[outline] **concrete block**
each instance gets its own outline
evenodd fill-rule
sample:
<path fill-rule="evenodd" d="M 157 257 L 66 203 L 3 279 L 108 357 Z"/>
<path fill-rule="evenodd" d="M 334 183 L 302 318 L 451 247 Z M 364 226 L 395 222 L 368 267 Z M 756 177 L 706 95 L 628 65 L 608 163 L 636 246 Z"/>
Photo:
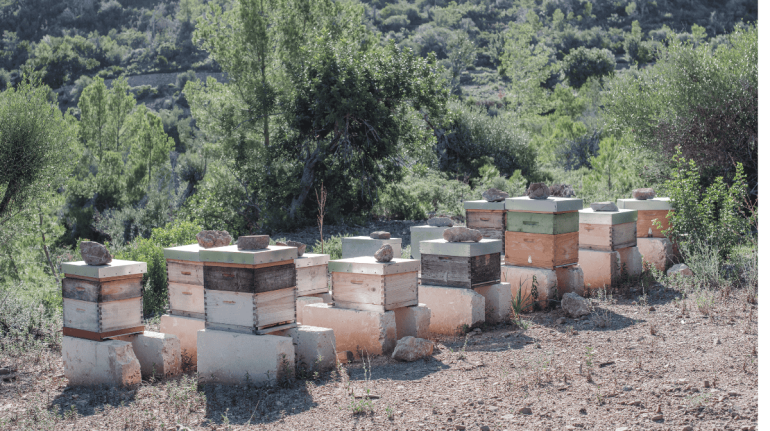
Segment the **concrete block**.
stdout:
<path fill-rule="evenodd" d="M 628 276 L 635 277 L 641 275 L 643 269 L 642 260 L 642 256 L 637 247 L 629 247 L 616 250 L 618 252 L 620 261 L 620 274 L 623 275 L 623 269 Z"/>
<path fill-rule="evenodd" d="M 298 365 L 309 372 L 324 371 L 336 368 L 336 343 L 334 331 L 332 329 L 305 325 L 300 326 L 286 330 L 286 335 L 291 337 L 295 348 L 295 359 Z"/>
<path fill-rule="evenodd" d="M 296 302 L 296 319 L 297 323 L 301 324 L 302 322 L 303 310 L 304 306 L 311 304 L 318 303 L 324 303 L 324 301 L 321 297 L 315 296 L 303 296 L 301 297 L 297 297 Z"/>
<path fill-rule="evenodd" d="M 181 355 L 181 346 L 179 338 L 172 334 L 145 331 L 143 334 L 134 334 L 115 337 L 116 340 L 131 342 L 134 353 L 140 364 L 141 370 L 142 378 L 146 379 L 155 378 L 164 378 L 178 375 L 181 371 L 182 360 Z"/>
<path fill-rule="evenodd" d="M 332 296 L 331 292 L 326 292 L 328 293 L 325 293 L 310 295 L 316 297 L 321 298 L 323 303 L 330 304 L 333 302 Z"/>
<path fill-rule="evenodd" d="M 445 226 L 438 227 L 436 226 L 429 226 L 413 226 L 410 228 L 411 234 L 411 254 L 413 259 L 420 260 L 420 242 L 423 241 L 438 239 L 443 239 L 443 232 L 449 227 Z"/>
<path fill-rule="evenodd" d="M 571 266 L 558 268 L 555 270 L 557 279 L 558 298 L 561 298 L 565 293 L 573 292 L 581 296 L 583 296 L 585 284 L 583 271 L 580 265 L 573 265 Z"/>
<path fill-rule="evenodd" d="M 295 359 L 295 353 L 292 338 L 273 335 L 256 335 L 205 329 L 200 331 L 197 338 L 198 348 L 198 371 L 199 381 L 203 383 L 211 383 L 241 385 L 247 383 L 266 383 L 271 384 L 286 376 L 286 372 L 294 369 Z"/>
<path fill-rule="evenodd" d="M 190 365 L 194 367 L 197 365 L 197 332 L 205 328 L 205 320 L 188 317 L 172 315 L 162 315 L 159 329 L 161 333 L 176 335 L 179 341 L 183 366 Z"/>
<path fill-rule="evenodd" d="M 605 287 L 611 287 L 619 275 L 618 266 L 620 259 L 618 251 L 600 251 L 581 249 L 579 251 L 579 264 L 583 271 L 585 286 L 590 289 L 597 289 Z"/>
<path fill-rule="evenodd" d="M 525 267 L 510 265 L 503 265 L 501 268 L 501 279 L 505 282 L 510 283 L 512 296 L 512 300 L 516 300 L 520 290 L 523 309 L 525 311 L 532 311 L 534 302 L 538 304 L 540 308 L 546 308 L 549 304 L 549 299 L 556 299 L 558 287 L 556 271 L 552 269 Z M 533 287 L 536 287 L 536 298 L 533 297 Z"/>
<path fill-rule="evenodd" d="M 396 322 L 397 341 L 406 336 L 412 336 L 418 338 L 428 338 L 430 332 L 431 310 L 424 304 L 417 304 L 419 305 L 399 308 L 394 310 Z"/>
<path fill-rule="evenodd" d="M 342 237 L 342 259 L 364 256 L 373 256 L 376 251 L 383 245 L 388 244 L 393 248 L 394 256 L 401 257 L 401 247 L 402 243 L 401 238 L 379 239 L 375 239 L 368 236 L 358 236 L 356 237 Z M 331 272 L 331 264 L 329 269 Z"/>
<path fill-rule="evenodd" d="M 356 357 L 360 357 L 362 352 L 369 355 L 381 355 L 390 354 L 396 345 L 396 320 L 394 311 L 379 312 L 349 309 L 335 307 L 328 304 L 311 304 L 305 306 L 303 314 L 303 325 L 333 329 L 336 341 L 336 348 L 337 352 L 347 350 L 353 352 Z"/>
<path fill-rule="evenodd" d="M 125 341 L 111 340 L 101 342 L 66 336 L 62 336 L 62 357 L 65 377 L 69 380 L 69 384 L 73 386 L 91 386 L 96 385 L 127 386 L 141 383 L 141 368 L 131 343 Z"/>
<path fill-rule="evenodd" d="M 505 282 L 474 288 L 473 290 L 484 297 L 485 301 L 485 322 L 493 324 L 502 323 L 510 318 L 512 294 L 510 283 Z"/>
<path fill-rule="evenodd" d="M 672 263 L 674 255 L 671 241 L 666 238 L 637 238 L 637 246 L 638 250 L 642 256 L 643 261 L 648 262 L 661 271 L 664 271 L 668 265 Z"/>
<path fill-rule="evenodd" d="M 464 326 L 471 327 L 479 325 L 485 321 L 485 300 L 483 296 L 470 289 L 431 285 L 420 285 L 418 298 L 431 310 L 430 330 L 432 333 L 453 335 L 461 333 Z"/>

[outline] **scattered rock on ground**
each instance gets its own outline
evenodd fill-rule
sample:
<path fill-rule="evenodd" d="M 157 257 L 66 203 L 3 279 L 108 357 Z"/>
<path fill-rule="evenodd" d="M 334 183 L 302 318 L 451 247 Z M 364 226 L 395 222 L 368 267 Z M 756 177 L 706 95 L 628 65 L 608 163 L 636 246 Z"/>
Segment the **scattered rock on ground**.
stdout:
<path fill-rule="evenodd" d="M 385 244 L 378 249 L 375 253 L 374 256 L 378 262 L 389 262 L 393 259 L 394 255 L 393 249 L 391 245 Z"/>
<path fill-rule="evenodd" d="M 466 227 L 454 227 L 446 229 L 443 233 L 443 237 L 445 241 L 452 242 L 478 242 L 482 240 L 482 235 L 480 231 L 474 229 L 470 229 Z"/>
<path fill-rule="evenodd" d="M 374 239 L 389 239 L 391 238 L 391 234 L 389 232 L 381 231 L 370 232 L 370 237 Z"/>
<path fill-rule="evenodd" d="M 576 196 L 575 192 L 571 185 L 565 184 L 555 184 L 550 187 L 549 191 L 551 196 L 556 197 L 560 197 L 567 198 Z"/>
<path fill-rule="evenodd" d="M 79 246 L 82 258 L 89 265 L 106 265 L 112 261 L 112 257 L 108 250 L 101 244 L 91 241 L 82 241 Z"/>
<path fill-rule="evenodd" d="M 270 238 L 268 235 L 251 235 L 247 236 L 240 236 L 237 241 L 237 246 L 238 250 L 258 250 L 267 248 L 269 244 Z"/>
<path fill-rule="evenodd" d="M 411 336 L 407 336 L 399 339 L 392 355 L 393 359 L 410 362 L 432 355 L 434 346 L 432 341 L 420 338 L 416 338 Z"/>
<path fill-rule="evenodd" d="M 524 407 L 518 410 L 520 411 L 517 411 L 521 414 L 527 415 L 531 415 L 532 414 L 532 410 L 528 407 Z"/>
<path fill-rule="evenodd" d="M 565 293 L 561 302 L 561 307 L 568 316 L 575 318 L 590 314 L 590 312 L 587 300 L 573 292 Z"/>
<path fill-rule="evenodd" d="M 442 227 L 445 226 L 452 227 L 454 223 L 453 222 L 451 218 L 447 217 L 434 217 L 429 219 L 428 218 L 427 224 L 430 226 Z"/>
<path fill-rule="evenodd" d="M 230 235 L 227 231 L 207 230 L 199 232 L 196 236 L 199 245 L 204 248 L 208 248 L 221 247 L 230 245 L 232 239 Z"/>
<path fill-rule="evenodd" d="M 600 202 L 590 204 L 591 208 L 595 211 L 608 212 L 614 212 L 618 211 L 618 208 L 615 203 L 607 201 L 608 202 Z"/>
<path fill-rule="evenodd" d="M 509 197 L 508 193 L 495 188 L 491 188 L 486 191 L 482 193 L 482 197 L 488 202 L 499 202 L 504 200 Z"/>
<path fill-rule="evenodd" d="M 669 268 L 667 272 L 667 276 L 670 277 L 676 275 L 689 276 L 693 276 L 694 274 L 690 268 L 685 264 L 677 264 Z"/>
<path fill-rule="evenodd" d="M 641 188 L 633 190 L 632 195 L 633 198 L 639 200 L 646 200 L 655 198 L 655 192 L 653 188 Z"/>
<path fill-rule="evenodd" d="M 550 188 L 544 183 L 531 183 L 526 192 L 526 196 L 527 196 L 531 199 L 539 199 L 537 200 L 547 199 L 550 195 Z"/>

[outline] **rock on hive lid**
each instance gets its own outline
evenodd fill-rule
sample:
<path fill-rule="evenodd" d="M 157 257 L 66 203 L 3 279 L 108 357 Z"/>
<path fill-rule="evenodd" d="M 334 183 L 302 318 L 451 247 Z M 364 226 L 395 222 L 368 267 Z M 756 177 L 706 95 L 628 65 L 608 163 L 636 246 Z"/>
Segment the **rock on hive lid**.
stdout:
<path fill-rule="evenodd" d="M 62 272 L 68 275 L 75 275 L 94 278 L 102 278 L 142 274 L 147 273 L 147 264 L 144 262 L 139 262 L 114 259 L 108 264 L 97 266 L 91 266 L 82 261 L 61 263 Z"/>
<path fill-rule="evenodd" d="M 411 272 L 417 272 L 420 267 L 420 261 L 412 259 L 393 258 L 390 262 L 379 262 L 372 256 L 360 256 L 362 257 L 349 258 L 329 261 L 328 266 L 329 272 L 338 272 L 364 274 L 379 275 L 387 275 Z"/>
<path fill-rule="evenodd" d="M 600 211 L 596 211 L 590 208 L 579 210 L 579 223 L 590 224 L 606 224 L 613 225 L 638 221 L 637 220 L 638 214 L 637 210 L 623 209 L 612 212 Z"/>
<path fill-rule="evenodd" d="M 496 253 L 502 253 L 502 240 L 496 239 L 483 239 L 478 242 L 449 242 L 443 239 L 437 239 L 433 240 L 420 241 L 420 254 L 426 254 L 446 256 L 471 257 Z"/>
<path fill-rule="evenodd" d="M 199 262 L 199 252 L 206 249 L 202 247 L 197 243 L 193 244 L 182 246 L 166 248 L 163 249 L 164 253 L 164 258 L 169 259 Z"/>
<path fill-rule="evenodd" d="M 199 252 L 199 258 L 201 262 L 229 263 L 240 264 L 253 265 L 278 262 L 288 260 L 293 260 L 297 258 L 297 250 L 295 247 L 281 246 L 270 246 L 266 249 L 258 250 L 238 250 L 236 245 L 230 245 L 232 246 L 204 249 Z"/>
<path fill-rule="evenodd" d="M 505 209 L 511 211 L 543 212 L 548 213 L 575 211 L 583 209 L 583 200 L 578 198 L 572 198 L 550 197 L 546 199 L 531 199 L 527 197 L 506 198 L 505 205 Z"/>

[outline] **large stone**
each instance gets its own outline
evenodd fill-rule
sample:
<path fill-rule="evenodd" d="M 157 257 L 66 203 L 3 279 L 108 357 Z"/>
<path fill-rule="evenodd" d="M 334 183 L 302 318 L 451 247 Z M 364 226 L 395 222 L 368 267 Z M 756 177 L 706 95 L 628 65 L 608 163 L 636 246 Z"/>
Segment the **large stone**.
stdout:
<path fill-rule="evenodd" d="M 432 355 L 434 346 L 432 341 L 421 338 L 416 338 L 411 336 L 407 336 L 398 340 L 392 356 L 393 359 L 410 362 Z"/>
<path fill-rule="evenodd" d="M 171 377 L 180 374 L 182 365 L 181 346 L 179 338 L 172 334 L 145 331 L 145 333 L 120 336 L 114 338 L 123 341 L 131 342 L 135 354 L 140 364 L 143 379 Z"/>
<path fill-rule="evenodd" d="M 572 186 L 567 184 L 554 184 L 549 188 L 550 196 L 557 197 L 562 197 L 567 198 L 576 196 L 576 195 Z"/>
<path fill-rule="evenodd" d="M 446 229 L 443 233 L 443 239 L 449 242 L 479 242 L 483 237 L 480 231 L 474 229 L 470 229 L 466 227 L 454 227 Z"/>
<path fill-rule="evenodd" d="M 230 235 L 227 231 L 206 230 L 199 232 L 196 236 L 199 245 L 204 248 L 208 248 L 221 247 L 225 246 L 230 245 L 232 239 Z"/>
<path fill-rule="evenodd" d="M 674 256 L 672 242 L 666 238 L 637 238 L 637 246 L 638 250 L 642 256 L 643 261 L 652 265 L 657 269 L 664 272 L 666 268 L 672 261 Z"/>
<path fill-rule="evenodd" d="M 632 191 L 632 197 L 637 200 L 646 200 L 655 198 L 656 194 L 653 188 L 639 188 Z"/>
<path fill-rule="evenodd" d="M 197 366 L 197 339 L 198 331 L 205 329 L 205 320 L 189 317 L 173 315 L 161 315 L 159 331 L 162 333 L 175 335 L 178 339 L 180 343 L 181 357 L 183 367 L 189 366 L 193 367 Z"/>
<path fill-rule="evenodd" d="M 619 261 L 620 259 L 618 251 L 602 251 L 583 249 L 579 249 L 579 264 L 583 271 L 585 284 L 588 289 L 598 289 L 613 286 L 619 275 Z"/>
<path fill-rule="evenodd" d="M 485 300 L 483 296 L 470 289 L 443 286 L 427 285 L 418 285 L 418 295 L 420 302 L 425 304 L 431 310 L 430 329 L 431 333 L 454 335 L 462 333 L 463 329 L 477 326 L 485 322 Z"/>
<path fill-rule="evenodd" d="M 287 377 L 286 373 L 294 369 L 295 359 L 294 345 L 292 339 L 288 337 L 272 335 L 256 335 L 206 329 L 199 331 L 197 339 L 198 347 L 198 378 L 201 383 L 206 383 L 239 385 L 259 383 L 273 383 Z"/>
<path fill-rule="evenodd" d="M 512 293 L 510 283 L 503 282 L 474 288 L 473 290 L 484 297 L 485 309 L 485 322 L 491 324 L 496 324 L 505 322 L 510 318 Z"/>
<path fill-rule="evenodd" d="M 424 304 L 419 304 L 415 306 L 402 307 L 392 310 L 395 312 L 397 340 L 407 336 L 411 336 L 419 338 L 428 338 L 430 331 L 431 310 Z"/>
<path fill-rule="evenodd" d="M 280 335 L 291 336 L 295 350 L 295 356 L 298 366 L 309 372 L 324 371 L 334 369 L 336 365 L 336 343 L 333 329 L 304 325 L 286 330 Z"/>
<path fill-rule="evenodd" d="M 291 247 L 296 247 L 298 250 L 298 256 L 303 256 L 306 250 L 307 245 L 303 243 L 296 241 L 289 240 L 288 242 L 287 240 L 287 245 Z"/>
<path fill-rule="evenodd" d="M 374 254 L 375 259 L 379 262 L 390 262 L 394 256 L 393 252 L 393 248 L 389 244 L 385 244 L 378 249 Z"/>
<path fill-rule="evenodd" d="M 130 342 L 115 340 L 109 340 L 101 342 L 66 336 L 62 336 L 62 355 L 64 374 L 71 386 L 93 386 L 97 385 L 120 386 L 127 386 L 141 383 L 141 367 Z"/>
<path fill-rule="evenodd" d="M 598 212 L 617 212 L 618 208 L 615 203 L 607 201 L 608 202 L 597 202 L 590 205 L 591 209 Z"/>
<path fill-rule="evenodd" d="M 296 298 L 296 322 L 302 324 L 304 308 L 307 305 L 318 303 L 324 303 L 323 298 L 316 296 L 302 296 Z"/>
<path fill-rule="evenodd" d="M 91 241 L 82 241 L 79 246 L 82 257 L 86 264 L 95 266 L 108 264 L 112 261 L 112 257 L 108 250 L 101 244 Z"/>
<path fill-rule="evenodd" d="M 328 304 L 311 304 L 305 306 L 303 314 L 303 325 L 331 328 L 334 332 L 337 351 L 352 351 L 356 357 L 363 355 L 377 355 L 390 354 L 394 349 L 396 342 L 396 320 L 394 311 L 381 312 L 357 310 L 335 307 Z"/>
<path fill-rule="evenodd" d="M 558 294 L 560 298 L 565 294 L 571 292 L 577 293 L 577 294 L 582 296 L 584 293 L 584 276 L 582 268 L 578 265 L 572 265 L 570 266 L 557 268 L 555 269 L 557 281 Z"/>
<path fill-rule="evenodd" d="M 389 232 L 381 231 L 370 232 L 370 237 L 374 239 L 389 239 L 391 238 L 391 234 Z"/>
<path fill-rule="evenodd" d="M 447 217 L 435 217 L 428 219 L 427 223 L 429 225 L 427 226 L 442 227 L 451 227 L 453 226 L 453 222 L 451 218 Z"/>
<path fill-rule="evenodd" d="M 523 310 L 527 312 L 532 311 L 536 302 L 542 308 L 547 307 L 552 299 L 556 299 L 557 293 L 557 277 L 556 270 L 531 267 L 524 267 L 512 265 L 501 265 L 501 277 L 503 281 L 510 284 L 512 300 L 517 300 L 521 291 L 520 297 Z M 534 296 L 533 291 L 537 293 Z"/>
<path fill-rule="evenodd" d="M 488 202 L 499 202 L 504 200 L 509 197 L 508 193 L 495 188 L 491 188 L 486 191 L 482 193 L 482 197 Z"/>
<path fill-rule="evenodd" d="M 694 276 L 693 271 L 685 264 L 676 264 L 671 267 L 667 272 L 667 277 L 680 276 Z"/>
<path fill-rule="evenodd" d="M 526 196 L 532 199 L 536 199 L 540 200 L 547 199 L 550 195 L 550 188 L 544 183 L 531 183 L 526 192 Z"/>
<path fill-rule="evenodd" d="M 590 314 L 590 309 L 588 300 L 573 292 L 569 292 L 564 295 L 561 301 L 562 310 L 570 317 L 577 318 Z"/>
<path fill-rule="evenodd" d="M 637 247 L 628 247 L 616 250 L 619 256 L 620 274 L 622 276 L 626 275 L 632 277 L 636 277 L 642 274 L 643 268 L 642 256 Z"/>
<path fill-rule="evenodd" d="M 240 236 L 237 241 L 237 250 L 259 250 L 268 248 L 268 246 L 271 238 L 267 235 L 251 235 L 247 236 Z"/>

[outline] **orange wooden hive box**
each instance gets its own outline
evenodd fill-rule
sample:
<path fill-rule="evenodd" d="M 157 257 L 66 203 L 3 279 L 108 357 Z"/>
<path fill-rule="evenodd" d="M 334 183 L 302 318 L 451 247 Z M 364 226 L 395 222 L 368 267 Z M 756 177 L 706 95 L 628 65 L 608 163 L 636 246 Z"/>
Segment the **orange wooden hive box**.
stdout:
<path fill-rule="evenodd" d="M 663 231 L 669 229 L 670 225 L 668 216 L 672 209 L 670 198 L 664 197 L 645 200 L 627 199 L 617 199 L 617 205 L 619 209 L 634 209 L 638 211 L 637 226 L 637 238 L 643 238 L 653 237 L 658 238 L 665 238 Z M 659 229 L 657 221 L 661 224 Z"/>
<path fill-rule="evenodd" d="M 590 208 L 579 210 L 579 246 L 583 249 L 602 251 L 613 251 L 628 247 L 633 247 L 637 245 L 637 210 L 621 209 L 614 211 L 595 211 Z"/>

